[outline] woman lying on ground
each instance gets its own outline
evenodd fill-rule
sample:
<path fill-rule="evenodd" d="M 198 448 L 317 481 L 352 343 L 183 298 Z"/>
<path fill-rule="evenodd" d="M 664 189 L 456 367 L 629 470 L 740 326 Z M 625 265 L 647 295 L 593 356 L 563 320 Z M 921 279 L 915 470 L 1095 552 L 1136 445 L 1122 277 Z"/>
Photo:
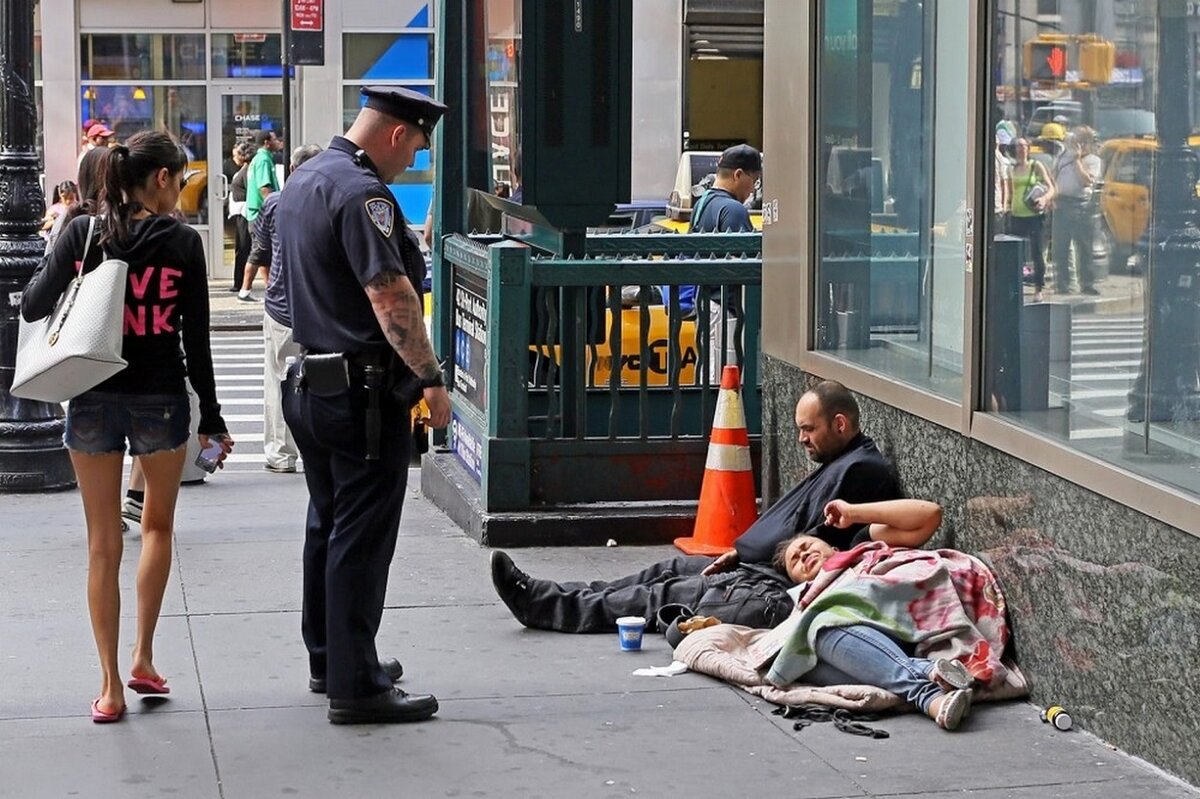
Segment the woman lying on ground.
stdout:
<path fill-rule="evenodd" d="M 781 545 L 776 564 L 800 585 L 797 612 L 770 634 L 775 643 L 765 679 L 779 688 L 797 682 L 813 685 L 873 685 L 904 698 L 947 730 L 956 729 L 970 706 L 974 681 L 992 684 L 1004 680 L 1005 668 L 999 663 L 1007 638 L 1003 597 L 990 570 L 976 558 L 951 550 L 932 551 L 890 547 L 876 539 L 842 553 L 814 536 L 800 535 Z M 826 506 L 827 523 L 841 528 L 870 522 L 873 540 L 890 533 L 938 527 L 942 509 L 935 503 L 907 499 L 857 505 L 835 500 Z"/>

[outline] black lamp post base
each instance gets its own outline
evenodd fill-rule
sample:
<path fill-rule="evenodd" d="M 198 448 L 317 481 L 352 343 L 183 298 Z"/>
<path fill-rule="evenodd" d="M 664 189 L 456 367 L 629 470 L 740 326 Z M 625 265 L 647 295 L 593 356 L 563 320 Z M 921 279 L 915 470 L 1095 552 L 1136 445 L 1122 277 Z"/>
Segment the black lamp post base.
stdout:
<path fill-rule="evenodd" d="M 70 489 L 75 486 L 75 477 L 67 450 L 62 446 L 63 418 L 25 422 L 0 422 L 0 492 L 32 492 Z"/>

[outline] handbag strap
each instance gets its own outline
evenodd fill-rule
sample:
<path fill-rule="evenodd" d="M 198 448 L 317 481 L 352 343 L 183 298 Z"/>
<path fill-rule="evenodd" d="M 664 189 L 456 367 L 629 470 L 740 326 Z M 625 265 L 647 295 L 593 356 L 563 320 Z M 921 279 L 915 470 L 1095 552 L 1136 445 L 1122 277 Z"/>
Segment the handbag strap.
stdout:
<path fill-rule="evenodd" d="M 82 257 L 80 263 L 79 272 L 69 288 L 69 294 L 66 299 L 66 304 L 55 328 L 48 339 L 50 347 L 55 345 L 74 305 L 84 277 L 84 268 L 95 228 L 96 216 L 90 216 L 87 236 Z"/>

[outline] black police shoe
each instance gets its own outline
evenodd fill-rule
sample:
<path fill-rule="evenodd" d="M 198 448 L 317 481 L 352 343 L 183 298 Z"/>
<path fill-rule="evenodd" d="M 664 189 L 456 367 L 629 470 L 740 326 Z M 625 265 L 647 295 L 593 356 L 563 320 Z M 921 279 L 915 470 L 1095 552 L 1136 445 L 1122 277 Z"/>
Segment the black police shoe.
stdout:
<path fill-rule="evenodd" d="M 390 690 L 371 697 L 354 699 L 331 699 L 327 719 L 334 724 L 373 724 L 415 722 L 430 719 L 437 711 L 439 706 L 436 698 L 431 695 L 410 695 L 401 689 L 394 687 Z"/>
<path fill-rule="evenodd" d="M 492 552 L 490 562 L 492 582 L 498 595 L 519 622 L 527 627 L 528 597 L 529 584 L 532 578 L 517 567 L 507 554 L 498 550 Z"/>
<path fill-rule="evenodd" d="M 397 682 L 403 677 L 403 665 L 396 659 L 380 660 L 380 665 L 392 682 Z M 309 691 L 321 694 L 326 693 L 326 677 L 310 677 L 309 684 Z"/>

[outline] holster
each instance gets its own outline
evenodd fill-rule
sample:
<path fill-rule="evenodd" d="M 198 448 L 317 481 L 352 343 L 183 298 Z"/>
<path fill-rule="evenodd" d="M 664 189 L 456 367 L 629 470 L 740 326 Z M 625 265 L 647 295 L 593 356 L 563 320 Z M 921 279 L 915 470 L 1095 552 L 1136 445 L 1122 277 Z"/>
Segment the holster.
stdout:
<path fill-rule="evenodd" d="M 318 396 L 329 397 L 344 393 L 350 386 L 347 361 L 342 353 L 330 353 L 326 354 L 307 354 L 303 357 L 300 374 L 302 386 L 310 392 Z"/>

